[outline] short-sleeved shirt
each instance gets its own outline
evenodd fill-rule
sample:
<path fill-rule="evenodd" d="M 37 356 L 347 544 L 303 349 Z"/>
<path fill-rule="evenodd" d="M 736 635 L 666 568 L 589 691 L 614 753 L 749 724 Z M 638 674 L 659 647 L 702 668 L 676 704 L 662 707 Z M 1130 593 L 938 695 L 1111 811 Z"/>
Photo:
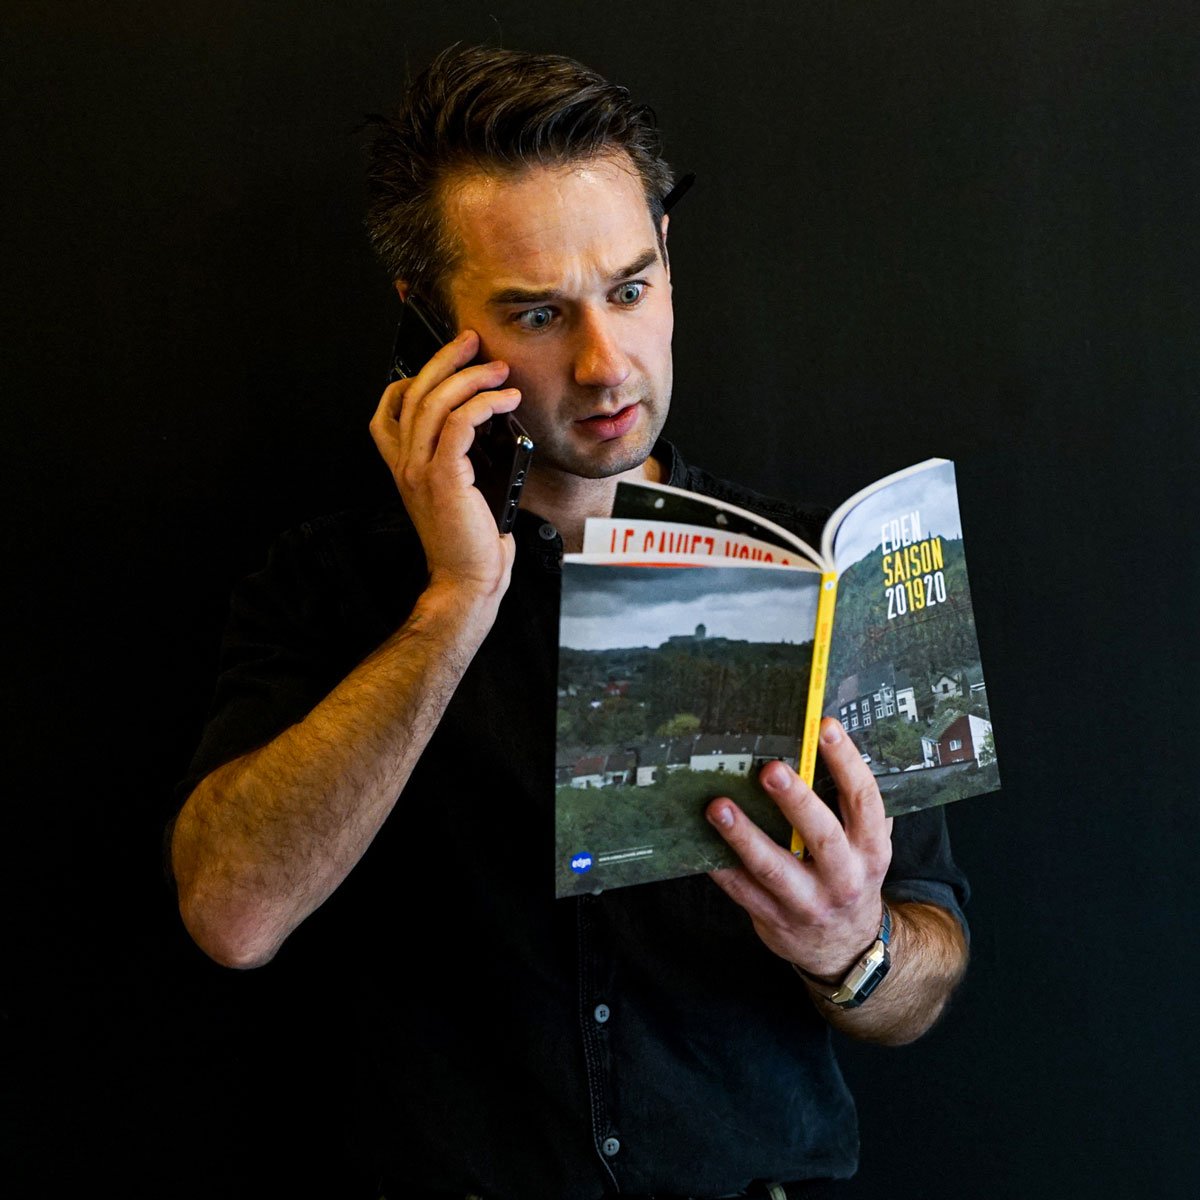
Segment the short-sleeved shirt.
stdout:
<path fill-rule="evenodd" d="M 362 1168 L 405 1193 L 481 1194 L 491 1200 L 594 1200 L 608 1194 L 734 1195 L 753 1181 L 846 1177 L 856 1168 L 858 1139 L 855 1107 L 835 1061 L 829 1030 L 791 968 L 761 945 L 746 915 L 704 875 L 555 900 L 552 877 L 557 638 L 562 542 L 551 523 L 522 510 L 515 528 L 517 560 L 494 626 L 478 651 L 388 820 L 342 886 L 292 937 L 282 953 L 310 958 L 331 985 L 308 1050 L 345 1056 L 357 1066 L 343 1109 Z M 233 596 L 215 704 L 180 798 L 212 770 L 268 741 L 305 715 L 368 654 L 401 626 L 427 581 L 421 544 L 399 500 L 377 511 L 346 513 L 309 523 L 279 539 L 264 569 L 243 582 Z M 886 897 L 941 905 L 961 920 L 967 884 L 952 858 L 942 809 L 896 818 Z M 686 464 L 669 442 L 654 450 L 668 482 L 752 509 L 816 544 L 827 510 L 767 499 Z"/>

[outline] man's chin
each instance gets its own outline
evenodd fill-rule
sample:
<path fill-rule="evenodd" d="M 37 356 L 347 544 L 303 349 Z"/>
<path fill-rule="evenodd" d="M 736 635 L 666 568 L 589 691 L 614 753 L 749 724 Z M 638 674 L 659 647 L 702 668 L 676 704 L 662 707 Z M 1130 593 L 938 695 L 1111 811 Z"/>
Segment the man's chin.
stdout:
<path fill-rule="evenodd" d="M 658 437 L 658 430 L 630 439 L 623 438 L 600 444 L 579 448 L 571 447 L 571 452 L 556 456 L 552 453 L 547 457 L 559 457 L 562 465 L 560 469 L 586 479 L 602 479 L 624 474 L 640 468 L 650 456 Z"/>
<path fill-rule="evenodd" d="M 604 437 L 605 424 L 589 427 L 583 422 L 541 430 L 529 429 L 535 444 L 533 460 L 535 470 L 549 471 L 588 480 L 606 479 L 640 469 L 650 456 L 665 424 L 666 406 L 643 399 L 636 401 L 636 418 L 631 428 L 618 436 Z"/>

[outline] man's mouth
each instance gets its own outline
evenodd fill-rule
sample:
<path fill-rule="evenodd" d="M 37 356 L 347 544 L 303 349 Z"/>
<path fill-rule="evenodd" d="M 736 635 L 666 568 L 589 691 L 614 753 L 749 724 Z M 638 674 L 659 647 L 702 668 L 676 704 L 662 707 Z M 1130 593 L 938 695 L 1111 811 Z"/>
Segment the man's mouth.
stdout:
<path fill-rule="evenodd" d="M 639 403 L 635 402 L 611 413 L 601 413 L 577 421 L 576 426 L 589 436 L 601 441 L 620 437 L 631 430 L 639 417 Z"/>

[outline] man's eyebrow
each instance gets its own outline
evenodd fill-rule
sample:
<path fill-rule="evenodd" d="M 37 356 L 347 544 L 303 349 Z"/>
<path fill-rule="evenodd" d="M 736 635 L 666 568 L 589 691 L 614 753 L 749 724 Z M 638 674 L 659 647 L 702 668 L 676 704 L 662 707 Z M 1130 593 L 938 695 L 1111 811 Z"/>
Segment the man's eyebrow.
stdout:
<path fill-rule="evenodd" d="M 618 283 L 635 275 L 640 274 L 659 260 L 659 254 L 656 248 L 651 248 L 644 251 L 628 265 L 610 276 L 610 283 Z"/>
<path fill-rule="evenodd" d="M 552 288 L 534 289 L 512 287 L 502 289 L 491 295 L 488 300 L 488 305 L 536 304 L 558 299 L 562 294 L 560 290 Z M 615 284 L 642 272 L 659 260 L 659 255 L 657 249 L 651 248 L 642 252 L 629 264 L 612 273 L 609 277 L 609 282 Z"/>

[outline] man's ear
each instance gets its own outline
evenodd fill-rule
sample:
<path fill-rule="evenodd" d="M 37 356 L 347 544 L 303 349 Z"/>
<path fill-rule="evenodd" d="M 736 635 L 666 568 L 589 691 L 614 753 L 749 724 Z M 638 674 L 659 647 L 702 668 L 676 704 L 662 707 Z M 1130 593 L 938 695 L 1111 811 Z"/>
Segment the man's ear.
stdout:
<path fill-rule="evenodd" d="M 667 241 L 669 222 L 669 214 L 664 213 L 661 219 L 660 230 L 660 243 L 664 264 L 668 277 L 670 281 L 670 271 L 669 256 L 667 250 Z"/>
<path fill-rule="evenodd" d="M 394 286 L 399 297 L 402 302 L 406 301 L 411 288 L 407 281 L 398 279 L 394 281 Z"/>

